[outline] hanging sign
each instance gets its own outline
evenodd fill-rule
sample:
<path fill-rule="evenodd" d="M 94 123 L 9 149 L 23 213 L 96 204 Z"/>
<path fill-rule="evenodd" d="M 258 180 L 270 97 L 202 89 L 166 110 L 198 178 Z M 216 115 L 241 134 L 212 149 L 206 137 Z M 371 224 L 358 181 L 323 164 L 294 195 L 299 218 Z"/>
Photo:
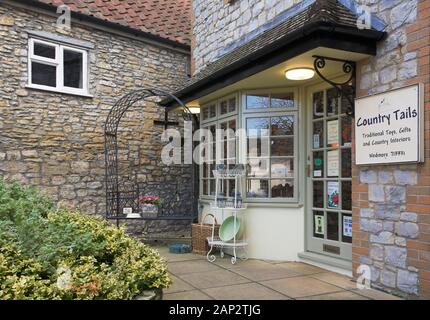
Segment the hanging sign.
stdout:
<path fill-rule="evenodd" d="M 415 163 L 424 161 L 424 109 L 423 105 L 424 99 L 424 89 L 422 85 L 415 85 L 359 99 L 356 99 L 355 106 L 356 165 L 403 163 Z"/>

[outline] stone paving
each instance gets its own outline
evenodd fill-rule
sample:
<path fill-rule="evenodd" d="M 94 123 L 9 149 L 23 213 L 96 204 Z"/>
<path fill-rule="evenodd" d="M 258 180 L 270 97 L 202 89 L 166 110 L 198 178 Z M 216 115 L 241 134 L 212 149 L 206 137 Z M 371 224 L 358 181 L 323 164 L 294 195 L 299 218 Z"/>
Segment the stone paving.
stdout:
<path fill-rule="evenodd" d="M 169 252 L 167 247 L 155 247 L 168 262 L 168 267 L 173 283 L 171 287 L 164 291 L 164 300 L 288 300 L 292 299 L 305 300 L 396 300 L 400 298 L 373 289 L 358 290 L 352 279 L 308 264 L 297 262 L 277 262 L 256 260 L 238 261 L 237 265 L 232 265 L 228 256 L 222 259 L 218 256 L 214 263 L 209 263 L 204 256 L 189 254 L 173 254 Z"/>

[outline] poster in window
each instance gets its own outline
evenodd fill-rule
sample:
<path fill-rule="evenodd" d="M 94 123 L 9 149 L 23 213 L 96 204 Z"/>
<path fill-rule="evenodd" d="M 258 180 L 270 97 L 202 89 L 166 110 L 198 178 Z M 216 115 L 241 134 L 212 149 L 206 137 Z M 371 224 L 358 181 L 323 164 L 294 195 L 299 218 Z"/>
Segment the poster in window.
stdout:
<path fill-rule="evenodd" d="M 343 236 L 348 237 L 352 237 L 352 216 L 343 216 Z"/>
<path fill-rule="evenodd" d="M 330 208 L 338 208 L 339 206 L 339 182 L 335 181 L 331 181 L 327 182 L 327 198 L 328 196 L 327 206 Z"/>
<path fill-rule="evenodd" d="M 339 175 L 339 154 L 338 150 L 334 150 L 332 151 L 328 151 L 327 154 L 327 176 L 330 177 L 338 177 Z"/>
<path fill-rule="evenodd" d="M 339 120 L 335 120 L 331 121 L 328 121 L 327 124 L 327 143 L 329 147 L 336 148 L 339 146 Z"/>
<path fill-rule="evenodd" d="M 314 218 L 314 224 L 315 228 L 314 233 L 318 235 L 324 235 L 324 216 L 320 215 L 315 215 Z"/>

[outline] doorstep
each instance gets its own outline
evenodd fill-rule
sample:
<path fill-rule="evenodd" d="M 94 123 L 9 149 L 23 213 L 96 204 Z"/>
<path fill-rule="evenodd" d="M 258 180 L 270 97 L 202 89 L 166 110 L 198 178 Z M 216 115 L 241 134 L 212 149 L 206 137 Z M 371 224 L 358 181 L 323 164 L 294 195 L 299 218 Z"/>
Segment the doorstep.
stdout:
<path fill-rule="evenodd" d="M 337 273 L 352 277 L 352 262 L 345 260 L 324 255 L 311 252 L 303 252 L 298 254 L 300 261 L 306 263 Z"/>

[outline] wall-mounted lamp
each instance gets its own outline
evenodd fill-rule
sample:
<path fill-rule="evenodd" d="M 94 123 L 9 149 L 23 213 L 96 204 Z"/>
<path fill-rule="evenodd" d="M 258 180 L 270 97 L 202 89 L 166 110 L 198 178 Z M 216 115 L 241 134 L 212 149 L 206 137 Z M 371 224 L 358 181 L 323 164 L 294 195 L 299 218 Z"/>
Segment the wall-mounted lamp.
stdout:
<path fill-rule="evenodd" d="M 290 69 L 285 72 L 285 76 L 288 80 L 299 81 L 304 80 L 308 80 L 314 77 L 315 73 L 314 69 L 308 68 L 292 68 L 294 69 Z"/>

